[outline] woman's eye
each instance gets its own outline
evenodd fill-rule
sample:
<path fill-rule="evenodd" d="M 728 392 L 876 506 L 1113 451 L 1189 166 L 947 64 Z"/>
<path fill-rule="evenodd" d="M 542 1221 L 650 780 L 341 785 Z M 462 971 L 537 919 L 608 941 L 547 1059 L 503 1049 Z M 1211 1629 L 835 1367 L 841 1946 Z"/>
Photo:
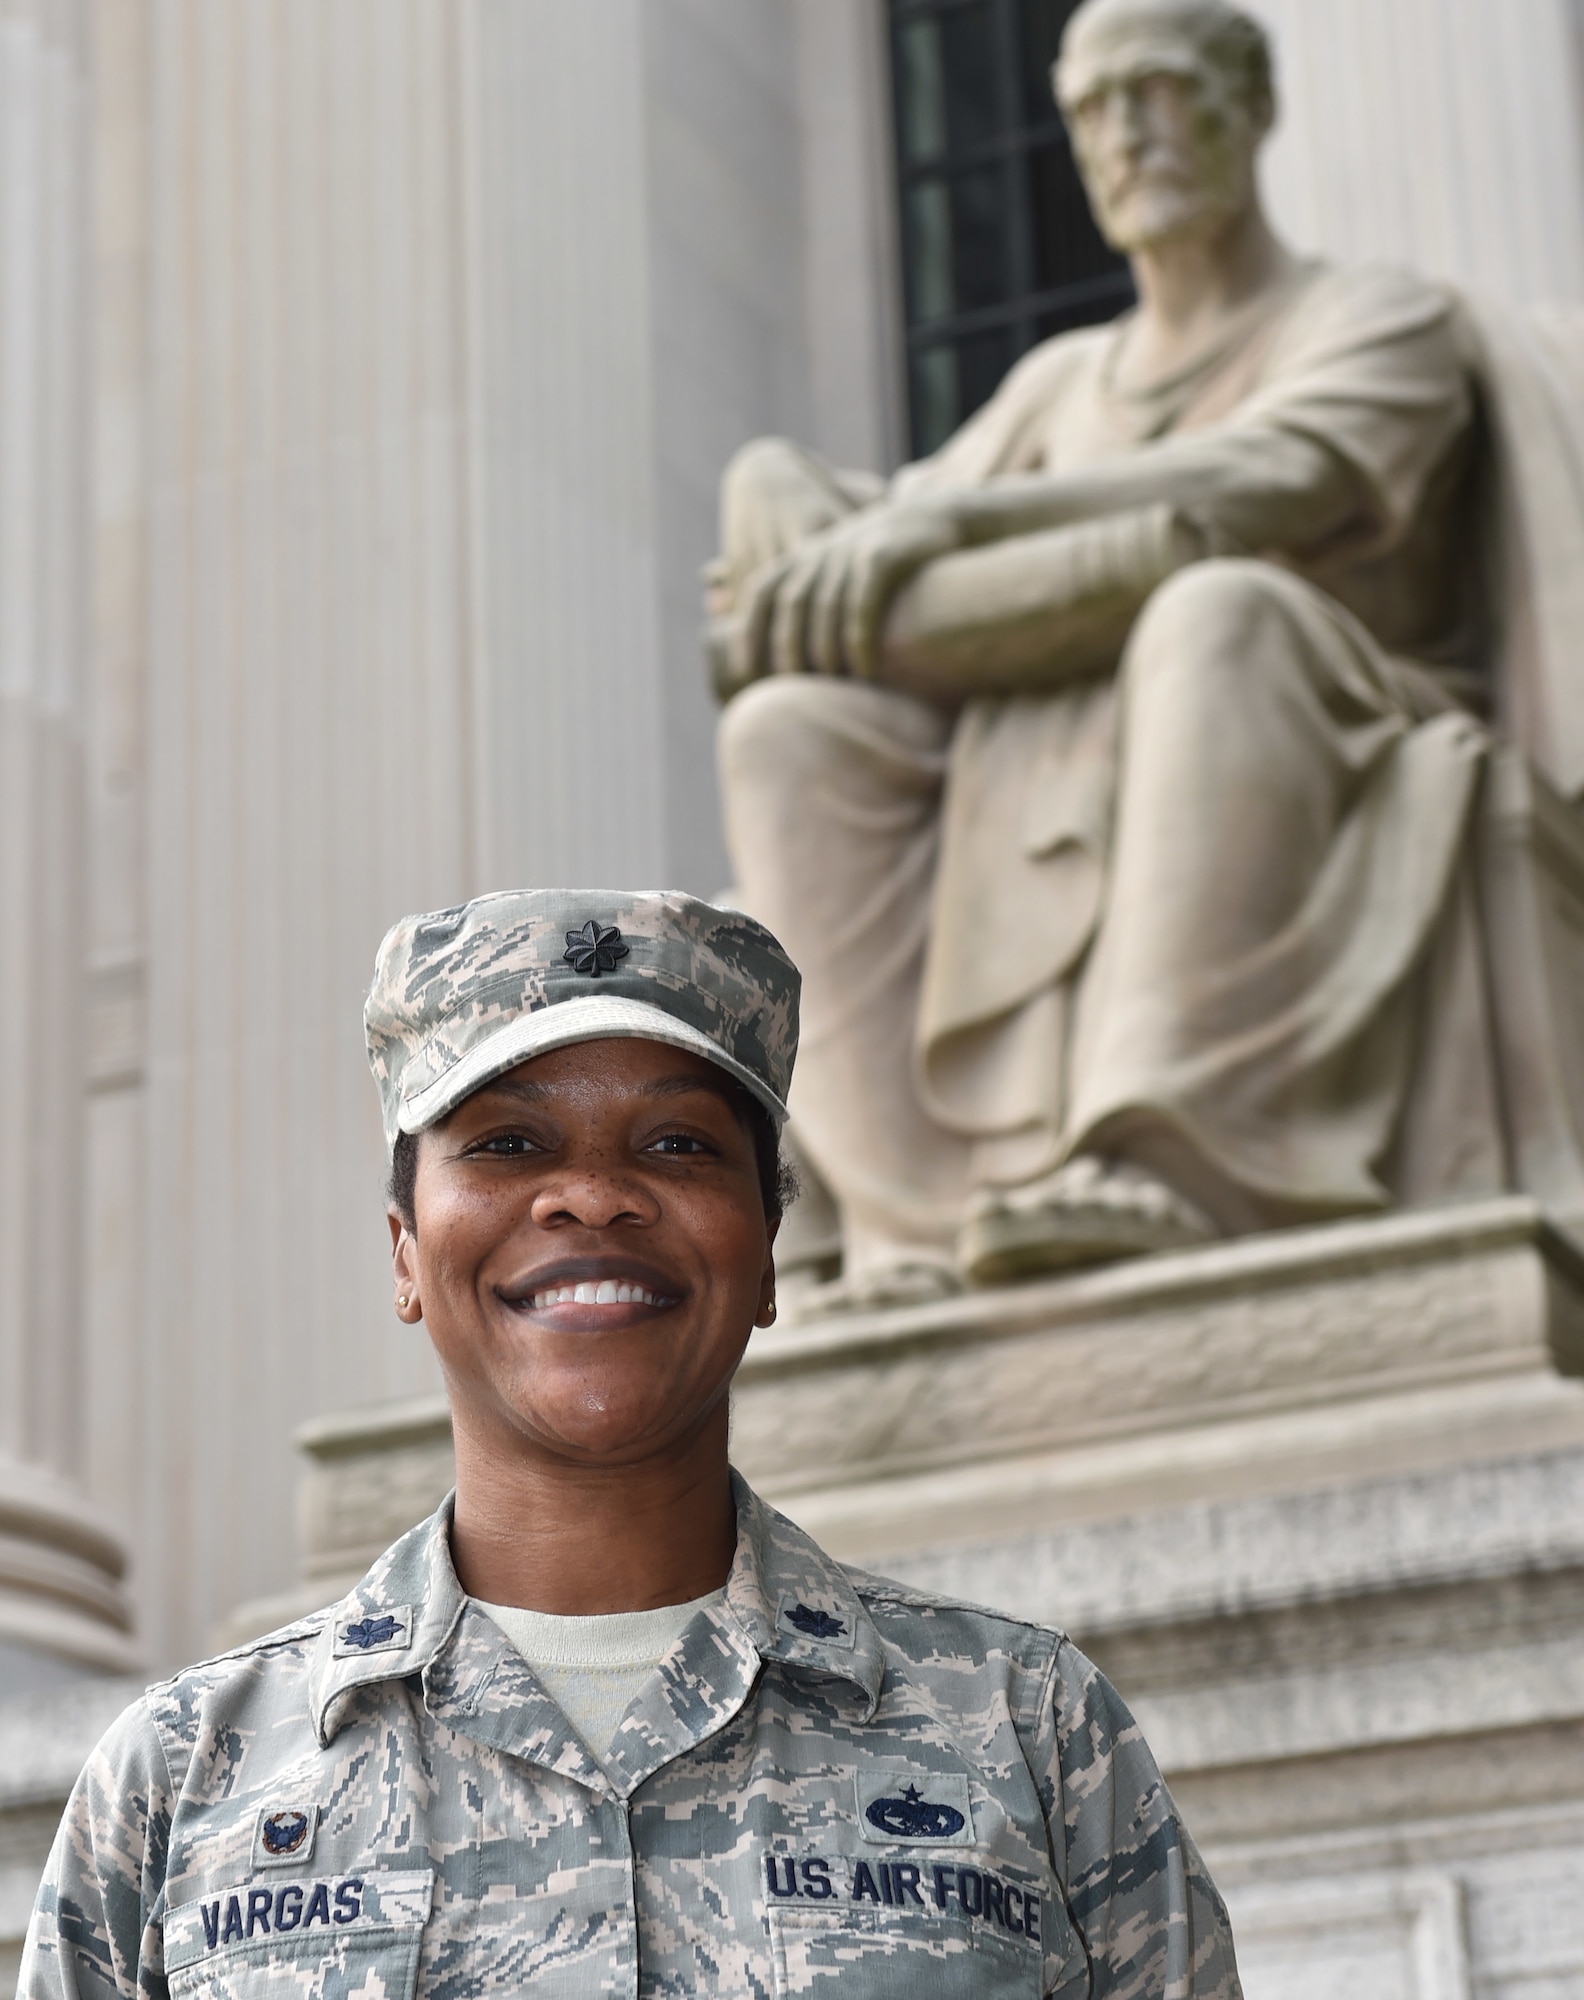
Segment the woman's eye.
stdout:
<path fill-rule="evenodd" d="M 524 1133 L 510 1132 L 493 1136 L 481 1141 L 472 1149 L 474 1153 L 497 1157 L 519 1157 L 536 1150 L 531 1141 Z"/>
<path fill-rule="evenodd" d="M 647 1150 L 671 1156 L 681 1156 L 702 1154 L 712 1150 L 691 1135 L 679 1133 L 669 1133 L 654 1141 Z"/>

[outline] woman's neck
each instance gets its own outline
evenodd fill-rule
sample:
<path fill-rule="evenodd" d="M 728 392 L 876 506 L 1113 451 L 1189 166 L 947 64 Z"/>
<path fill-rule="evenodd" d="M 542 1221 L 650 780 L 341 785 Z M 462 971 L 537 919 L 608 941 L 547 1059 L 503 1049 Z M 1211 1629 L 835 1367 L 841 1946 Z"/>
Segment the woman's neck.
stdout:
<path fill-rule="evenodd" d="M 736 1518 L 727 1460 L 725 1403 L 694 1436 L 666 1452 L 630 1465 L 584 1465 L 526 1449 L 503 1450 L 500 1439 L 475 1440 L 465 1421 L 456 1425 L 457 1498 L 452 1531 L 452 1558 L 465 1591 L 488 1602 L 571 1616 L 649 1609 L 694 1600 L 724 1585 L 736 1549 Z"/>

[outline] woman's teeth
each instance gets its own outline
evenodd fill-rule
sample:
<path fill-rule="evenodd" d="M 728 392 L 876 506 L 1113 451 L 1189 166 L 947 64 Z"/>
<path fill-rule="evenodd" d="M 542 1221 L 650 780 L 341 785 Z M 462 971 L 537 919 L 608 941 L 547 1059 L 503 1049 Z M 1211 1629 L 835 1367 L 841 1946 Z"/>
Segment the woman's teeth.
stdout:
<path fill-rule="evenodd" d="M 598 1305 L 636 1302 L 651 1306 L 657 1304 L 657 1296 L 638 1285 L 607 1280 L 596 1283 L 586 1282 L 541 1291 L 531 1296 L 534 1311 L 561 1304 Z"/>

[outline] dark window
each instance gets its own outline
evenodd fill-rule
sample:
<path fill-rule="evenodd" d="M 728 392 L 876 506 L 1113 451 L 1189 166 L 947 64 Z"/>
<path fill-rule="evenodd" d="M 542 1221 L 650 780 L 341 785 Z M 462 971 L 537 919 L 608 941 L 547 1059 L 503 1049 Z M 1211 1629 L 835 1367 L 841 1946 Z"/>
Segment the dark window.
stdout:
<path fill-rule="evenodd" d="M 1134 298 L 1125 262 L 1106 247 L 1094 226 L 1050 88 L 1049 73 L 1074 0 L 890 0 L 912 443 L 920 456 L 934 449 L 992 393 L 1014 359 L 1054 332 L 1112 317 Z"/>

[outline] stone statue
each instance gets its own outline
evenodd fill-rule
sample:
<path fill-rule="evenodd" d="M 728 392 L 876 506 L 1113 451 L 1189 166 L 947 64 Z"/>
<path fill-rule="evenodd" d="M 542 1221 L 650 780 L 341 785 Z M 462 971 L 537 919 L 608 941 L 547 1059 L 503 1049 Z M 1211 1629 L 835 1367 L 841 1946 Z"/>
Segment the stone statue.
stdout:
<path fill-rule="evenodd" d="M 1140 303 L 1112 325 L 1061 335 L 1032 351 L 943 449 L 882 485 L 773 439 L 744 448 L 723 481 L 721 555 L 707 578 L 727 831 L 740 897 L 784 942 L 805 973 L 805 1036 L 793 1106 L 800 1143 L 840 1207 L 846 1270 L 826 1306 L 897 1302 L 1063 1266 L 1510 1185 L 1468 839 L 1488 743 L 1488 533 L 1475 497 L 1485 421 L 1469 314 L 1449 290 L 1396 272 L 1335 269 L 1289 253 L 1261 211 L 1255 161 L 1275 111 L 1264 32 L 1224 0 L 1086 0 L 1070 20 L 1053 80 L 1099 227 L 1130 259 Z"/>

